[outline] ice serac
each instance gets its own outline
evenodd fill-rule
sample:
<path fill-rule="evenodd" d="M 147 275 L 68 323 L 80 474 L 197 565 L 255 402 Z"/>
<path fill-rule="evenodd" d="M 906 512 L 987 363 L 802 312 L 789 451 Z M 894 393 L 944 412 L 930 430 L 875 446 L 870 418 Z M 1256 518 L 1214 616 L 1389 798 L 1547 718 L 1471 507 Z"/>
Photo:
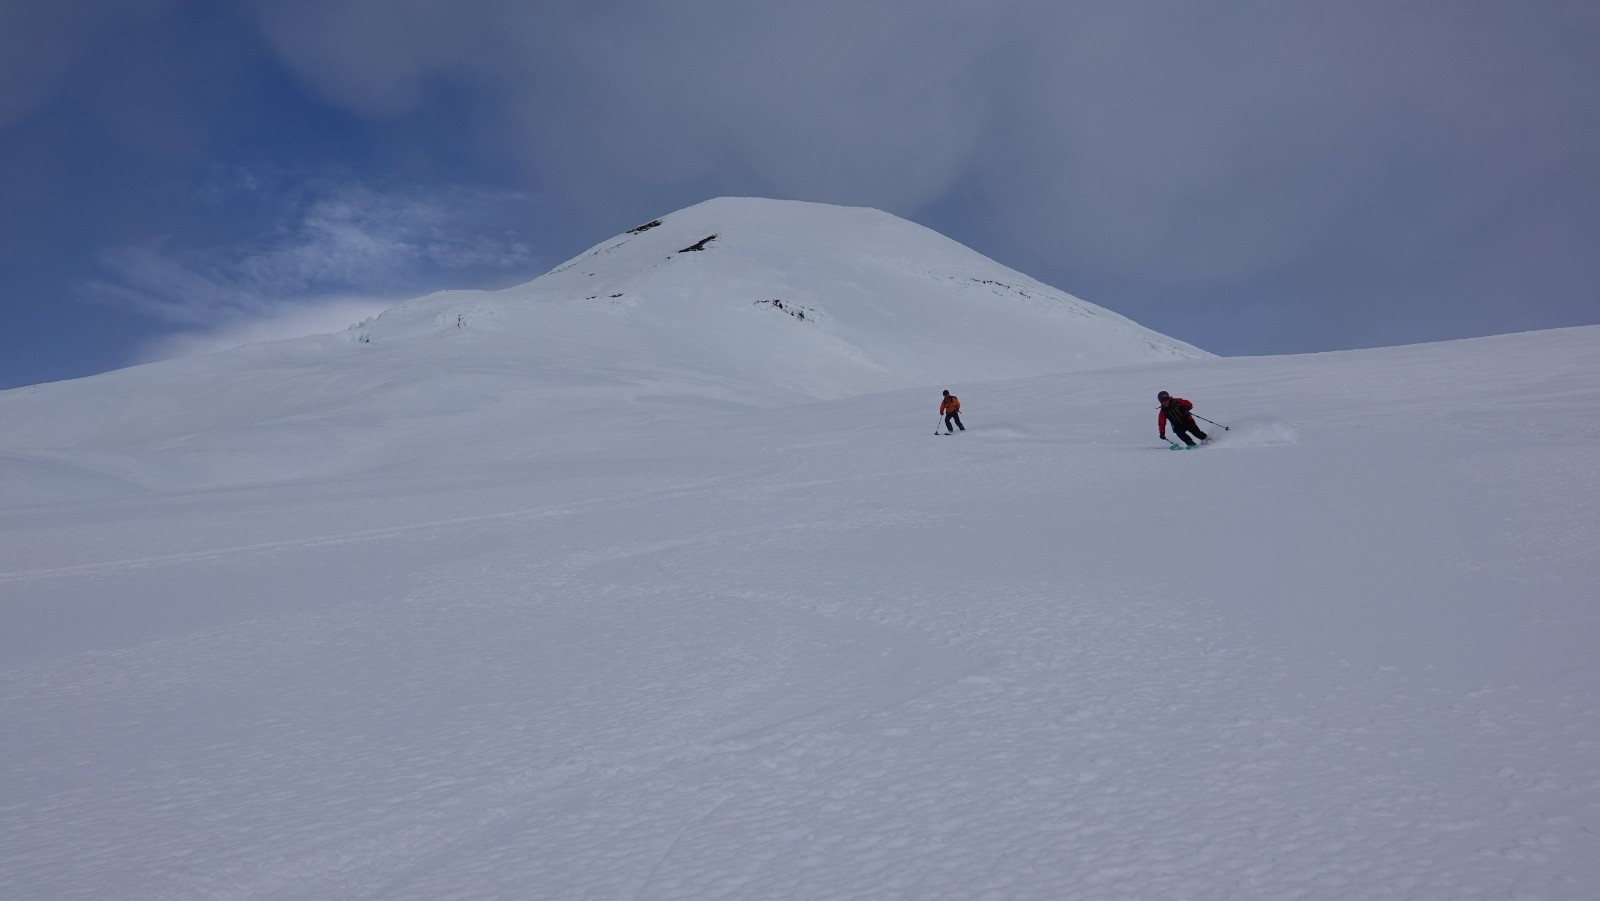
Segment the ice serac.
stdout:
<path fill-rule="evenodd" d="M 7 424 L 0 459 L 29 474 L 4 502 L 42 501 L 69 494 L 251 483 L 370 470 L 433 456 L 446 434 L 462 457 L 515 459 L 517 434 L 610 427 L 716 411 L 778 406 L 914 386 L 958 387 L 965 383 L 1208 355 L 1020 274 L 926 228 L 877 210 L 761 199 L 723 197 L 633 227 L 526 284 L 498 291 L 448 291 L 406 302 L 344 333 L 249 346 L 209 356 L 161 362 L 84 379 L 0 393 L 0 412 Z"/>

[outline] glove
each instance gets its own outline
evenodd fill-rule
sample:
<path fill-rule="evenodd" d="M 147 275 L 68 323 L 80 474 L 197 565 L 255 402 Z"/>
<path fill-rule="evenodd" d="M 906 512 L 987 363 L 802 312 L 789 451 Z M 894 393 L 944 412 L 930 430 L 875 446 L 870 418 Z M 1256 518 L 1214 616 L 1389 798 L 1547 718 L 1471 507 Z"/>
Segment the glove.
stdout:
<path fill-rule="evenodd" d="M 1167 437 L 1164 432 L 1160 434 L 1160 439 L 1163 440 L 1167 440 Z"/>

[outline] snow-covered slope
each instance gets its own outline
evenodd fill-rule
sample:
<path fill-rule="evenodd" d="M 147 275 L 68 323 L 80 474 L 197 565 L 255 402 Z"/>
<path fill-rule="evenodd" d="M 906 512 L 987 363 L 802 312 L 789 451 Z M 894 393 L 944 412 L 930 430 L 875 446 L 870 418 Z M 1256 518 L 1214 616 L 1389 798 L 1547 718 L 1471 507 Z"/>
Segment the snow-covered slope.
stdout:
<path fill-rule="evenodd" d="M 1043 374 L 1206 354 L 1016 273 L 936 233 L 875 210 L 756 199 L 717 199 L 672 214 L 612 239 L 526 285 L 495 292 L 446 292 L 401 305 L 345 334 L 254 346 L 208 357 L 165 362 L 80 380 L 0 393 L 0 503 L 157 488 L 217 486 L 384 469 L 448 447 L 447 463 L 515 456 L 524 427 L 569 431 L 680 417 L 684 412 L 762 407 L 908 387 Z"/>
<path fill-rule="evenodd" d="M 680 409 L 675 417 L 570 431 L 532 417 L 507 419 L 503 446 L 463 449 L 447 432 L 414 433 L 418 464 L 289 483 L 0 509 L 0 898 L 559 899 L 1419 899 L 1600 897 L 1600 526 L 1600 327 L 1413 347 L 1298 357 L 1188 360 L 983 383 L 957 382 L 970 431 L 933 437 L 935 391 L 918 388 L 724 414 Z M 1230 427 L 1213 447 L 1173 453 L 1155 438 L 1154 392 L 1165 387 Z M 284 426 L 311 443 L 348 413 L 345 398 L 331 394 Z M 216 443 L 194 464 L 227 469 L 250 450 Z"/>

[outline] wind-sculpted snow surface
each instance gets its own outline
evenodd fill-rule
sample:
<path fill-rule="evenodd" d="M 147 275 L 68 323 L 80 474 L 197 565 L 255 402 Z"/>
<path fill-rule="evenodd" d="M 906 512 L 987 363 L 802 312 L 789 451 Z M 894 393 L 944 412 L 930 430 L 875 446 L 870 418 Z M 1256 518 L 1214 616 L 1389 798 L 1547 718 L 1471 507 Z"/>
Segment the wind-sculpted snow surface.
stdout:
<path fill-rule="evenodd" d="M 9 899 L 969 898 L 1418 899 L 1600 897 L 1600 533 L 1593 513 L 1600 501 L 1600 328 L 1417 347 L 1288 358 L 1205 360 L 958 385 L 970 431 L 948 438 L 930 435 L 938 387 L 739 412 L 677 411 L 675 418 L 564 432 L 535 419 L 507 421 L 503 457 L 445 444 L 367 475 L 0 509 L 0 896 Z M 1213 449 L 1173 455 L 1155 436 L 1155 391 L 1164 387 L 1196 401 L 1198 412 L 1235 427 Z"/>

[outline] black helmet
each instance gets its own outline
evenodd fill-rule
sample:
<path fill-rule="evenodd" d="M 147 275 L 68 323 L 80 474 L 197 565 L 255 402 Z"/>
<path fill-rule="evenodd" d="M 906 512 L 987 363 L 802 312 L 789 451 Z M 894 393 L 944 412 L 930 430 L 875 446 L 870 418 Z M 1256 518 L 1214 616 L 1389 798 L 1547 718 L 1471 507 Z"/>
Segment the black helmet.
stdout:
<path fill-rule="evenodd" d="M 1158 400 L 1163 401 L 1170 399 L 1170 395 L 1168 391 L 1163 390 L 1158 393 Z"/>
<path fill-rule="evenodd" d="M 943 395 L 947 396 L 951 395 L 948 389 L 943 390 Z"/>

